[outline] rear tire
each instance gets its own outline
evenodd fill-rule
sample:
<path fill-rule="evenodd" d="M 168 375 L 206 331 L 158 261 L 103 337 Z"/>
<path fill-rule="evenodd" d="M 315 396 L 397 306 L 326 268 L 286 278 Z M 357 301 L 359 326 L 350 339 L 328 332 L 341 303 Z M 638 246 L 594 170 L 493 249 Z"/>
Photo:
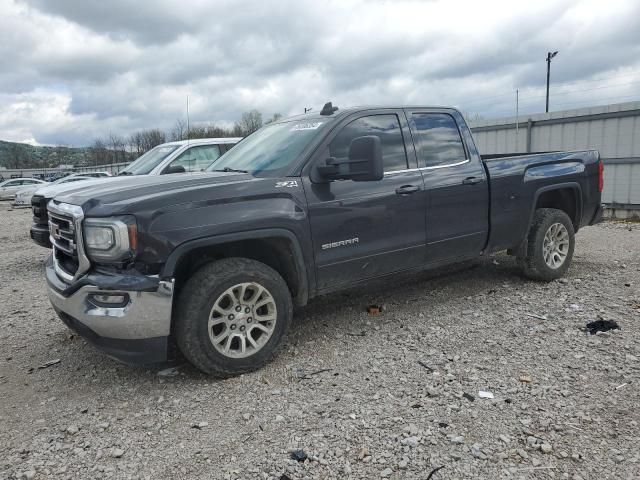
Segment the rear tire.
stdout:
<path fill-rule="evenodd" d="M 549 282 L 563 276 L 569 267 L 572 259 L 575 245 L 575 234 L 573 225 L 569 217 L 564 211 L 550 208 L 541 208 L 536 211 L 527 237 L 528 241 L 526 256 L 517 258 L 517 263 L 526 277 L 536 280 Z"/>
<path fill-rule="evenodd" d="M 184 356 L 197 368 L 208 374 L 219 377 L 229 377 L 258 369 L 267 363 L 278 349 L 292 321 L 293 311 L 291 295 L 287 285 L 279 273 L 262 263 L 244 258 L 227 258 L 205 265 L 190 277 L 184 286 L 178 299 L 175 320 L 175 330 L 178 347 Z"/>

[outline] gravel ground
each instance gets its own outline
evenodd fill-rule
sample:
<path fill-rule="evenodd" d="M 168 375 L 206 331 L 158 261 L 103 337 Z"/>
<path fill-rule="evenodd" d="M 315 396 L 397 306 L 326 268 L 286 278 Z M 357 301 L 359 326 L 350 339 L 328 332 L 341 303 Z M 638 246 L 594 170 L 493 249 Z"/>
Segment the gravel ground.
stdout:
<path fill-rule="evenodd" d="M 46 298 L 42 265 L 49 251 L 34 245 L 28 238 L 29 210 L 9 210 L 6 204 L 0 204 L 0 269 L 4 281 L 0 283 L 0 478 L 205 478 L 209 479 L 400 478 L 424 479 L 439 465 L 431 480 L 478 478 L 640 479 L 640 225 L 608 223 L 579 232 L 574 262 L 566 279 L 548 284 L 533 283 L 519 276 L 512 257 L 500 256 L 435 274 L 422 274 L 319 299 L 299 311 L 288 341 L 273 363 L 258 372 L 227 380 L 211 380 L 186 364 L 178 364 L 173 376 L 160 374 L 168 365 L 140 368 L 126 367 L 106 358 L 69 331 L 56 317 Z M 621 330 L 595 335 L 585 333 L 584 325 L 600 317 L 619 322 Z M 373 302 L 385 306 L 382 315 L 369 316 L 364 308 Z M 308 458 L 300 462 L 291 459 L 292 451 L 301 449 Z M 494 399 L 479 398 L 479 390 L 493 393 Z"/>

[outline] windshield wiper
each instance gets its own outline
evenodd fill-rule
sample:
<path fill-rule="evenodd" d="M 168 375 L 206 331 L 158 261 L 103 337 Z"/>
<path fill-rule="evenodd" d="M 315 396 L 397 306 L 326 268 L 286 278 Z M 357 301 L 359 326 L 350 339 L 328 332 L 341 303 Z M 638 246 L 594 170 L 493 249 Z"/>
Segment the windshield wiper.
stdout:
<path fill-rule="evenodd" d="M 247 170 L 237 169 L 232 168 L 228 167 L 224 167 L 223 169 L 214 169 L 209 171 L 220 172 L 230 172 L 245 173 L 249 173 Z"/>

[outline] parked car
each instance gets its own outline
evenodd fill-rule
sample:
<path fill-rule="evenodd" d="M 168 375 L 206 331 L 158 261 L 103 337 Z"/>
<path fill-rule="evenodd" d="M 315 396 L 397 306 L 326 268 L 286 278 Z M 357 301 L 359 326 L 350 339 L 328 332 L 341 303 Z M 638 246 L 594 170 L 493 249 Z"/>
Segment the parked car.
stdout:
<path fill-rule="evenodd" d="M 103 181 L 115 181 L 127 176 L 150 175 L 160 175 L 176 173 L 197 172 L 206 168 L 234 145 L 242 139 L 238 138 L 209 138 L 170 142 L 157 146 L 137 159 L 120 172 L 118 177 L 105 178 L 97 182 L 99 184 Z M 48 220 L 47 204 L 55 195 L 78 188 L 85 188 L 94 184 L 84 183 L 80 186 L 72 185 L 61 185 L 36 191 L 32 196 L 31 203 L 33 214 L 33 220 L 30 232 L 31 239 L 40 246 L 51 248 Z"/>
<path fill-rule="evenodd" d="M 327 103 L 319 115 L 307 115 L 274 122 L 255 132 L 200 174 L 189 176 L 159 176 L 93 186 L 58 196 L 49 203 L 53 252 L 45 266 L 50 299 L 62 321 L 112 357 L 135 364 L 164 360 L 173 341 L 188 360 L 204 372 L 219 376 L 235 375 L 261 367 L 272 357 L 292 322 L 293 306 L 305 305 L 310 298 L 395 274 L 428 269 L 502 251 L 514 255 L 525 276 L 542 281 L 557 279 L 567 271 L 572 260 L 576 230 L 602 220 L 603 165 L 597 151 L 480 156 L 464 118 L 456 109 L 421 107 L 358 108 L 339 111 Z"/>
<path fill-rule="evenodd" d="M 31 200 L 34 193 L 38 190 L 43 188 L 43 184 L 33 184 L 22 189 L 17 192 L 14 199 L 13 206 L 18 207 L 31 207 Z M 47 184 L 45 188 L 56 185 L 67 184 L 71 182 L 75 182 L 85 180 L 91 180 L 93 177 L 83 176 L 78 174 L 74 174 L 62 178 Z"/>
<path fill-rule="evenodd" d="M 32 178 L 13 178 L 15 179 L 4 180 L 0 185 L 0 200 L 11 200 L 16 196 L 17 191 L 28 186 L 42 184 L 46 184 L 47 182 L 38 179 Z"/>

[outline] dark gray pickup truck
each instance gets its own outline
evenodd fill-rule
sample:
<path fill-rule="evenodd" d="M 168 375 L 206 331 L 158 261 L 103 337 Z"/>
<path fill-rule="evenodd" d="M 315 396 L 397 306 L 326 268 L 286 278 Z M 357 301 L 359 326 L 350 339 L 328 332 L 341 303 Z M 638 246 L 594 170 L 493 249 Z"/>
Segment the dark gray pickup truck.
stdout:
<path fill-rule="evenodd" d="M 171 345 L 176 345 L 188 360 L 207 373 L 225 377 L 261 367 L 277 351 L 292 321 L 294 305 L 304 305 L 312 297 L 392 274 L 427 269 L 505 250 L 516 257 L 526 277 L 547 282 L 562 276 L 571 263 L 577 229 L 601 221 L 602 164 L 596 151 L 557 152 L 480 157 L 463 117 L 456 109 L 423 107 L 358 108 L 339 110 L 327 103 L 320 114 L 295 117 L 269 124 L 245 139 L 210 166 L 207 172 L 188 176 L 140 177 L 69 191 L 48 204 L 53 252 L 46 266 L 50 300 L 63 321 L 109 355 L 129 363 L 145 363 L 165 360 Z"/>

